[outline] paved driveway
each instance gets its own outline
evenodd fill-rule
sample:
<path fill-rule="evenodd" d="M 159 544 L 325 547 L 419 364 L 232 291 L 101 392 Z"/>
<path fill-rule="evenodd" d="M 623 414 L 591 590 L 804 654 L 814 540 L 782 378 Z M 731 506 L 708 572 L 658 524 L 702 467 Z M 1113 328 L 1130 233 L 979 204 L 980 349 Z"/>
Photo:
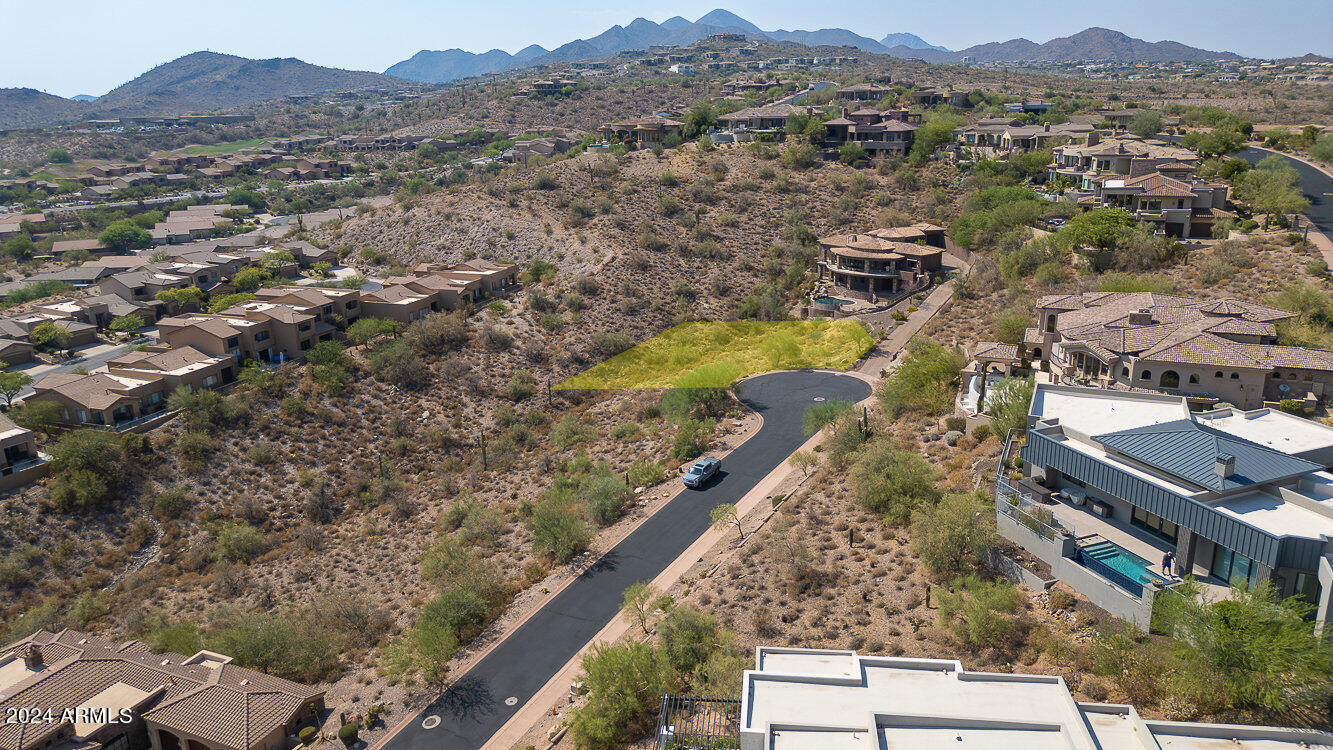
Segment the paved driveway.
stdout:
<path fill-rule="evenodd" d="M 805 409 L 819 399 L 863 400 L 871 393 L 868 383 L 852 376 L 812 372 L 785 372 L 755 377 L 741 385 L 741 399 L 765 419 L 760 430 L 727 457 L 719 477 L 700 490 L 684 490 L 547 604 L 456 682 L 449 692 L 430 706 L 384 746 L 388 750 L 466 750 L 479 748 L 619 612 L 623 590 L 637 581 L 651 581 L 710 527 L 709 510 L 721 503 L 736 503 L 806 440 L 801 424 Z M 423 720 L 439 716 L 439 726 L 423 730 Z"/>

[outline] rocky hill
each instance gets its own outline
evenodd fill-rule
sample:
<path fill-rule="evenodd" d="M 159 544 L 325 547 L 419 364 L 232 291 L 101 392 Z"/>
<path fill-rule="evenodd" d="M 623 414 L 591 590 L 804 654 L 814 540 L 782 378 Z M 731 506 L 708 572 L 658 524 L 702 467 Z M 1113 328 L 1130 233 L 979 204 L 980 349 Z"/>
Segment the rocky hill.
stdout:
<path fill-rule="evenodd" d="M 978 62 L 1033 62 L 1038 61 L 1071 62 L 1081 60 L 1107 60 L 1123 62 L 1156 61 L 1189 61 L 1231 59 L 1240 59 L 1235 53 L 1204 50 L 1172 41 L 1148 42 L 1110 29 L 1093 27 L 1071 36 L 1053 39 L 1041 45 L 1023 38 L 974 46 L 956 53 L 959 60 L 963 56 L 975 57 Z"/>
<path fill-rule="evenodd" d="M 294 58 L 278 58 L 258 60 L 210 52 L 195 52 L 159 66 L 120 86 L 95 101 L 95 108 L 123 114 L 163 114 L 224 109 L 295 95 L 382 88 L 397 89 L 417 85 L 406 80 L 371 72 L 344 70 L 313 65 Z"/>
<path fill-rule="evenodd" d="M 82 102 L 51 95 L 28 88 L 0 88 L 0 129 L 41 127 L 77 118 L 86 110 L 86 105 Z"/>

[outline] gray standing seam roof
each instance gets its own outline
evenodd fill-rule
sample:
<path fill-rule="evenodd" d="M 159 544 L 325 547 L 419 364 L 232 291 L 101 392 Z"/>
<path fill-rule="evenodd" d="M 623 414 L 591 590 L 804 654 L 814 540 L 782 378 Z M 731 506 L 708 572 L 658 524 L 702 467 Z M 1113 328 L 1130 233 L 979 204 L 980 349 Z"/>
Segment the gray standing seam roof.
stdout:
<path fill-rule="evenodd" d="M 1218 492 L 1249 486 L 1269 483 L 1321 470 L 1322 466 L 1233 436 L 1186 419 L 1132 429 L 1093 437 L 1095 441 L 1116 452 L 1201 487 Z M 1218 476 L 1215 466 L 1218 456 L 1234 456 L 1235 462 L 1234 472 L 1228 477 Z"/>

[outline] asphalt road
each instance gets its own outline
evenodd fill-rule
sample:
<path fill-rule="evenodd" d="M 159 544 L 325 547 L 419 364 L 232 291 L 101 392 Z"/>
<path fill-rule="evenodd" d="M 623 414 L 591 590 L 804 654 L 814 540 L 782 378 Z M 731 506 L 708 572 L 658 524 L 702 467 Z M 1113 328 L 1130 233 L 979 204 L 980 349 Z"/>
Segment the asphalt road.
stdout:
<path fill-rule="evenodd" d="M 869 384 L 852 376 L 810 372 L 785 372 L 761 376 L 745 382 L 740 389 L 741 399 L 764 418 L 760 430 L 725 458 L 720 474 L 703 489 L 682 491 L 486 656 L 385 746 L 386 750 L 467 750 L 479 748 L 619 612 L 623 590 L 635 582 L 652 580 L 710 527 L 709 511 L 719 504 L 737 502 L 807 439 L 802 427 L 803 412 L 818 399 L 859 401 L 870 394 Z M 423 729 L 423 721 L 435 716 L 441 721 L 434 729 Z"/>
<path fill-rule="evenodd" d="M 1333 239 L 1333 178 L 1303 162 L 1287 158 L 1288 163 L 1297 170 L 1300 177 L 1302 191 L 1310 202 L 1310 206 L 1303 213 L 1323 233 Z M 1274 153 L 1251 148 L 1232 155 L 1254 164 Z"/>

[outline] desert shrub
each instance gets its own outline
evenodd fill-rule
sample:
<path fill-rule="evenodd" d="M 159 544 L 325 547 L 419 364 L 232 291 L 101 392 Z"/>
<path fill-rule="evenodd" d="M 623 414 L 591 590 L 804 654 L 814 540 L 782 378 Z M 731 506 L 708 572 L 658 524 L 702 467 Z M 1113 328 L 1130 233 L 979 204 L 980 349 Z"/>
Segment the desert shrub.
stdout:
<path fill-rule="evenodd" d="M 526 370 L 518 370 L 512 374 L 506 386 L 506 396 L 511 400 L 516 402 L 525 400 L 531 396 L 535 389 L 536 383 L 531 373 Z"/>
<path fill-rule="evenodd" d="M 974 647 L 1002 647 L 1016 625 L 1013 615 L 1022 601 L 1022 595 L 1014 584 L 1004 580 L 987 581 L 975 574 L 953 581 L 953 592 L 939 591 L 939 621 L 960 641 Z"/>
<path fill-rule="evenodd" d="M 852 402 L 840 398 L 811 405 L 805 411 L 803 415 L 803 428 L 806 435 L 812 435 L 820 430 L 826 425 L 832 422 L 842 413 L 851 411 L 853 407 Z"/>
<path fill-rule="evenodd" d="M 615 332 L 600 332 L 593 337 L 593 344 L 597 351 L 607 358 L 627 350 L 634 346 L 634 340 L 627 335 Z"/>
<path fill-rule="evenodd" d="M 947 496 L 937 504 L 924 506 L 912 512 L 911 539 L 913 548 L 932 573 L 941 578 L 956 576 L 970 568 L 981 564 L 993 542 L 995 531 L 994 515 L 989 504 L 982 496 L 962 494 Z"/>
<path fill-rule="evenodd" d="M 545 500 L 534 506 L 532 515 L 525 521 L 532 538 L 533 550 L 538 554 L 553 559 L 563 565 L 586 548 L 592 537 L 592 532 L 587 523 L 575 507 L 557 500 Z"/>
<path fill-rule="evenodd" d="M 193 503 L 193 499 L 186 487 L 182 485 L 178 485 L 157 493 L 153 498 L 152 503 L 154 511 L 158 517 L 168 520 L 178 518 Z"/>
<path fill-rule="evenodd" d="M 672 443 L 671 454 L 672 458 L 679 461 L 686 461 L 697 457 L 706 451 L 717 423 L 712 419 L 685 419 L 681 423 Z"/>
<path fill-rule="evenodd" d="M 374 348 L 367 359 L 376 376 L 385 381 L 401 387 L 413 389 L 422 387 L 429 381 L 430 373 L 405 339 L 393 339 L 384 342 Z"/>
<path fill-rule="evenodd" d="M 230 522 L 218 532 L 214 548 L 213 556 L 216 561 L 230 563 L 248 563 L 266 550 L 267 544 L 261 532 L 250 525 L 240 522 Z"/>
<path fill-rule="evenodd" d="M 1064 611 L 1072 610 L 1076 605 L 1077 601 L 1075 596 L 1067 590 L 1060 588 L 1052 588 L 1049 593 L 1049 601 L 1052 608 L 1057 610 Z"/>
<path fill-rule="evenodd" d="M 706 659 L 716 646 L 719 628 L 714 617 L 690 607 L 681 605 L 672 607 L 657 628 L 661 641 L 661 646 L 673 668 L 680 673 L 690 674 Z"/>
<path fill-rule="evenodd" d="M 127 449 L 128 442 L 114 433 L 97 430 L 74 430 L 63 435 L 48 449 L 51 456 L 49 494 L 56 505 L 63 510 L 80 509 L 89 510 L 102 507 L 118 499 L 128 478 L 130 453 Z"/>
<path fill-rule="evenodd" d="M 663 481 L 665 477 L 665 470 L 661 461 L 653 461 L 647 458 L 639 458 L 631 465 L 628 471 L 630 485 L 634 487 L 651 487 Z"/>
<path fill-rule="evenodd" d="M 490 607 L 498 606 L 508 599 L 510 591 L 500 572 L 494 564 L 482 558 L 468 542 L 458 536 L 442 533 L 422 555 L 420 561 L 422 577 L 436 585 L 440 591 L 459 589 L 475 592 Z"/>
<path fill-rule="evenodd" d="M 1010 430 L 1016 429 L 1021 430 L 1027 428 L 1027 420 L 1032 398 L 1035 388 L 1035 379 L 1030 378 L 1005 378 L 992 387 L 987 398 L 987 410 L 991 417 L 991 427 L 998 436 L 1007 436 Z"/>
<path fill-rule="evenodd" d="M 584 508 L 590 522 L 602 526 L 609 525 L 619 519 L 625 506 L 632 500 L 633 494 L 624 477 L 612 473 L 607 469 L 593 471 L 582 479 L 578 487 L 577 498 Z"/>
<path fill-rule="evenodd" d="M 627 441 L 637 438 L 642 432 L 642 428 L 637 422 L 624 422 L 613 428 L 611 432 L 612 437 L 618 440 Z"/>
<path fill-rule="evenodd" d="M 858 503 L 868 511 L 881 514 L 888 523 L 901 526 L 909 521 L 914 510 L 933 504 L 939 500 L 941 494 L 938 488 L 939 472 L 919 454 L 897 448 L 888 437 L 880 437 L 867 444 L 857 457 L 851 471 L 851 479 L 858 492 Z"/>
<path fill-rule="evenodd" d="M 174 444 L 176 451 L 186 458 L 194 460 L 200 460 L 212 454 L 217 445 L 211 435 L 201 430 L 190 430 L 179 434 Z"/>
<path fill-rule="evenodd" d="M 479 333 L 479 338 L 482 343 L 489 348 L 498 351 L 506 350 L 512 345 L 513 339 L 513 335 L 507 329 L 494 325 L 488 324 L 483 326 Z"/>
<path fill-rule="evenodd" d="M 611 750 L 651 731 L 661 704 L 661 696 L 674 691 L 679 685 L 679 681 L 670 665 L 665 653 L 645 643 L 631 642 L 621 645 L 598 644 L 583 658 L 584 684 L 588 690 L 587 700 L 574 712 L 570 725 L 570 731 L 579 747 L 595 750 Z"/>
<path fill-rule="evenodd" d="M 423 355 L 457 349 L 467 342 L 469 327 L 468 319 L 461 311 L 452 313 L 432 313 L 408 326 L 404 335 L 414 350 Z"/>
<path fill-rule="evenodd" d="M 557 448 L 562 450 L 567 449 L 578 443 L 584 442 L 592 438 L 591 428 L 586 425 L 572 414 L 565 414 L 550 431 L 550 439 Z"/>
<path fill-rule="evenodd" d="M 283 611 L 238 612 L 225 610 L 216 616 L 205 639 L 208 648 L 232 656 L 236 663 L 287 679 L 308 683 L 317 682 L 336 676 L 339 671 L 339 642 L 308 610 L 290 609 Z"/>
<path fill-rule="evenodd" d="M 885 381 L 878 394 L 881 405 L 889 415 L 895 418 L 910 411 L 918 411 L 928 414 L 942 414 L 952 409 L 957 381 L 966 360 L 958 349 L 946 349 L 930 340 L 914 339 L 909 344 L 907 354 L 901 366 Z"/>

